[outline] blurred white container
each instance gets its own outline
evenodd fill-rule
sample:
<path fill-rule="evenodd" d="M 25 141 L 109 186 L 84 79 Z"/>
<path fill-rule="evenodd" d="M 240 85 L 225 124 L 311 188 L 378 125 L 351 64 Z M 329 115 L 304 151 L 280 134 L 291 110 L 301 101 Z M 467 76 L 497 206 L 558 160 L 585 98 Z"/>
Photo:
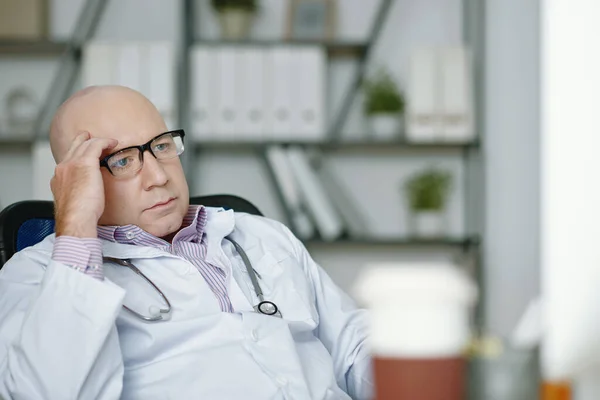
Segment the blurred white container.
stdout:
<path fill-rule="evenodd" d="M 403 119 L 401 115 L 396 113 L 383 113 L 379 114 L 375 114 L 368 117 L 368 121 L 371 137 L 375 140 L 390 140 L 399 139 L 401 134 L 401 128 L 403 124 Z"/>
<path fill-rule="evenodd" d="M 415 237 L 429 239 L 443 237 L 446 233 L 446 217 L 444 211 L 415 211 L 411 213 L 410 219 L 411 217 L 412 232 Z"/>
<path fill-rule="evenodd" d="M 371 320 L 372 328 L 371 345 L 375 353 L 389 356 L 414 357 L 420 358 L 454 356 L 461 355 L 470 339 L 470 313 L 477 298 L 477 289 L 473 282 L 461 271 L 451 264 L 435 263 L 412 263 L 398 262 L 368 265 L 357 281 L 355 292 L 359 300 L 371 309 Z"/>

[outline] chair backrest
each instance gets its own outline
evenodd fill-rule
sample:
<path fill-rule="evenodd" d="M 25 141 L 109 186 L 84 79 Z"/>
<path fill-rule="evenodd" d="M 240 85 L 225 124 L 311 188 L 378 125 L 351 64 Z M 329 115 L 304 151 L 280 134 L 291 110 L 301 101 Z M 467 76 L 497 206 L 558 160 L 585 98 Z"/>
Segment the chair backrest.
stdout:
<path fill-rule="evenodd" d="M 8 206 L 0 212 L 0 267 L 18 251 L 42 241 L 46 236 L 53 233 L 55 226 L 53 201 L 28 200 L 18 202 Z M 196 204 L 214 207 L 222 207 L 226 209 L 232 209 L 237 212 L 244 212 L 255 215 L 262 215 L 259 209 L 246 199 L 233 195 L 223 195 L 194 196 L 190 198 L 190 204 Z"/>

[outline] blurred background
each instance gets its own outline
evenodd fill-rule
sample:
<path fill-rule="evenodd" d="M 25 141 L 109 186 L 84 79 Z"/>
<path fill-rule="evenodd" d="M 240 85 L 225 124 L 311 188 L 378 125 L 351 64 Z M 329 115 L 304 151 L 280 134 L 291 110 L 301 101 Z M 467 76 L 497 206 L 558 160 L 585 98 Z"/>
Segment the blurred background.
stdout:
<path fill-rule="evenodd" d="M 470 273 L 481 292 L 473 321 L 481 331 L 502 338 L 511 336 L 528 306 L 544 292 L 574 295 L 576 286 L 564 290 L 554 284 L 565 276 L 555 273 L 543 283 L 544 248 L 569 252 L 565 239 L 551 234 L 569 226 L 584 236 L 585 215 L 594 216 L 586 204 L 579 204 L 581 223 L 553 218 L 558 213 L 574 215 L 572 201 L 550 203 L 544 208 L 544 200 L 569 190 L 568 173 L 578 173 L 582 197 L 593 179 L 565 158 L 579 159 L 591 129 L 582 125 L 577 148 L 552 138 L 564 138 L 564 125 L 542 113 L 542 92 L 558 101 L 547 106 L 573 118 L 577 112 L 560 103 L 563 86 L 542 80 L 544 66 L 569 54 L 583 63 L 590 56 L 585 47 L 564 45 L 594 36 L 585 32 L 599 13 L 593 1 L 578 0 L 561 9 L 557 1 L 523 0 L 0 0 L 0 209 L 21 199 L 52 199 L 48 184 L 54 165 L 47 144 L 48 125 L 57 107 L 74 91 L 92 84 L 121 84 L 143 92 L 157 106 L 171 129 L 186 129 L 184 163 L 192 195 L 226 193 L 240 195 L 257 205 L 265 215 L 284 222 L 304 241 L 313 256 L 342 288 L 352 294 L 359 272 L 369 264 L 388 261 L 438 261 L 456 264 Z M 546 314 L 558 324 L 567 313 L 562 302 Z M 554 71 L 557 79 L 577 74 L 573 67 Z M 577 394 L 581 399 L 600 396 L 582 385 Z M 575 258 L 558 266 L 561 272 L 576 263 Z M 595 262 L 599 258 L 590 250 L 585 262 Z M 540 43 L 553 37 L 546 49 Z"/>

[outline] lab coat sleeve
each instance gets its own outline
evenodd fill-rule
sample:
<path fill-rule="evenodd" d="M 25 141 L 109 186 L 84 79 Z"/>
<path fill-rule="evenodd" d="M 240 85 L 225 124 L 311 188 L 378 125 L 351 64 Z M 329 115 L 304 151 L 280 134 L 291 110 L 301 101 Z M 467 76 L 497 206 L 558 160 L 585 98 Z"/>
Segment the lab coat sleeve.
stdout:
<path fill-rule="evenodd" d="M 368 328 L 367 311 L 358 309 L 353 300 L 336 285 L 322 268 L 312 258 L 302 243 L 288 230 L 288 234 L 294 246 L 297 257 L 309 278 L 313 286 L 319 320 L 317 331 L 318 337 L 332 355 L 336 377 L 339 386 L 343 389 L 354 399 L 366 400 L 372 398 L 374 392 L 370 352 L 367 346 Z"/>
<path fill-rule="evenodd" d="M 108 280 L 99 281 L 56 261 L 43 262 L 43 258 L 26 249 L 12 257 L 0 272 L 0 399 L 117 399 L 121 395 L 123 376 L 123 364 L 115 322 L 124 298 L 124 290 Z"/>

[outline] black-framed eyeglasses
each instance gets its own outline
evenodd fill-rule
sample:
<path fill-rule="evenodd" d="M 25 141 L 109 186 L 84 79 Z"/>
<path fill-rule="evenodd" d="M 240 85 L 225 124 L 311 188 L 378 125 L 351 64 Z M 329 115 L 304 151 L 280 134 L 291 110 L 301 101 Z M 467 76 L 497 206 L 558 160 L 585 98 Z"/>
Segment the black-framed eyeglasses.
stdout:
<path fill-rule="evenodd" d="M 144 152 L 148 151 L 158 160 L 172 159 L 183 153 L 184 149 L 183 137 L 185 136 L 184 130 L 180 129 L 163 133 L 159 135 L 142 145 L 128 147 L 111 154 L 100 160 L 100 166 L 107 168 L 112 175 L 118 177 L 131 176 L 138 172 L 143 167 L 144 157 Z"/>

